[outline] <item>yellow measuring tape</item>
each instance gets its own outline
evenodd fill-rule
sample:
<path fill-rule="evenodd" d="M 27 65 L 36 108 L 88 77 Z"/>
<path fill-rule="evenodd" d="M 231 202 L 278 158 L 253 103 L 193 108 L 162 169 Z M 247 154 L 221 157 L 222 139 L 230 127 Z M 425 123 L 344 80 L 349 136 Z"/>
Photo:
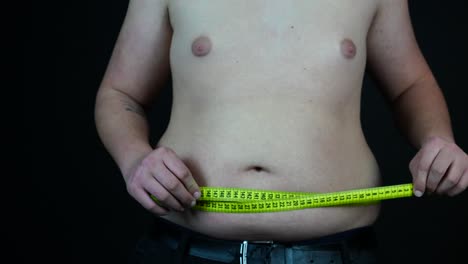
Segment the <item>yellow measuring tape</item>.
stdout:
<path fill-rule="evenodd" d="M 201 191 L 201 196 L 197 203 L 192 209 L 211 212 L 232 213 L 258 213 L 294 210 L 310 208 L 323 207 L 346 205 L 362 205 L 382 200 L 409 197 L 413 194 L 413 184 L 396 185 L 368 188 L 326 193 L 290 192 L 252 189 L 217 187 L 200 187 Z M 152 195 L 150 196 L 158 203 L 157 198 Z"/>

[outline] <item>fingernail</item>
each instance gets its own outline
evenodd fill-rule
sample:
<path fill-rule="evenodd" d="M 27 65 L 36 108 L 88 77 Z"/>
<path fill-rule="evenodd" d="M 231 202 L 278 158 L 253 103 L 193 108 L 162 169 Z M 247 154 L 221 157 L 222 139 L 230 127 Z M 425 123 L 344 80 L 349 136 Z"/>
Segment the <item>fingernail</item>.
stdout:
<path fill-rule="evenodd" d="M 421 197 L 423 193 L 420 191 L 416 190 L 414 193 L 416 197 Z"/>
<path fill-rule="evenodd" d="M 191 203 L 191 207 L 195 206 L 196 205 L 196 201 L 194 199 Z"/>
<path fill-rule="evenodd" d="M 195 191 L 194 196 L 195 199 L 199 199 L 201 196 L 200 192 L 196 192 Z"/>

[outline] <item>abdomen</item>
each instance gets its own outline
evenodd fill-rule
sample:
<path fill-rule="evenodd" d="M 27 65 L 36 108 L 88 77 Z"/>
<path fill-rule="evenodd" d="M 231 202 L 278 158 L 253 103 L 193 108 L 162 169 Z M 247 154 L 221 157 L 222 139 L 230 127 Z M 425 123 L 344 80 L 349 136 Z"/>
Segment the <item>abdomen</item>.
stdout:
<path fill-rule="evenodd" d="M 185 105 L 175 105 L 170 124 L 159 144 L 172 148 L 189 168 L 200 186 L 218 186 L 308 192 L 328 192 L 377 186 L 380 178 L 377 164 L 363 137 L 359 121 L 351 115 L 331 113 L 295 98 L 278 98 L 272 97 L 261 100 L 250 100 L 198 106 L 196 111 Z M 256 239 L 300 239 L 305 235 L 309 237 L 361 225 L 372 223 L 377 215 L 378 206 L 355 207 L 320 208 L 286 212 L 258 214 L 244 214 L 238 215 L 201 212 L 196 211 L 184 214 L 174 213 L 166 218 L 172 221 L 210 235 L 235 238 L 250 236 Z M 290 231 L 289 225 L 302 226 L 305 230 Z"/>

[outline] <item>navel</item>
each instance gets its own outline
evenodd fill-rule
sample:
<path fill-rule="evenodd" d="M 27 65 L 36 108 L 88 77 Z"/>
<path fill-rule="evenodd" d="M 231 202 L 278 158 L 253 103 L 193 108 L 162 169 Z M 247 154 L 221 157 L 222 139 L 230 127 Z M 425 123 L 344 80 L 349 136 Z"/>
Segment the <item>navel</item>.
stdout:
<path fill-rule="evenodd" d="M 342 40 L 341 45 L 341 52 L 344 57 L 348 59 L 350 59 L 354 58 L 357 52 L 356 46 L 352 40 L 348 38 L 346 38 Z"/>
<path fill-rule="evenodd" d="M 257 165 L 251 165 L 253 166 L 249 166 L 244 170 L 247 171 L 251 171 L 259 173 L 260 172 L 269 172 L 269 170 L 265 167 Z"/>
<path fill-rule="evenodd" d="M 209 38 L 206 36 L 200 36 L 194 40 L 192 44 L 192 52 L 195 56 L 202 57 L 200 56 L 205 56 L 210 52 L 212 45 L 210 38 Z"/>

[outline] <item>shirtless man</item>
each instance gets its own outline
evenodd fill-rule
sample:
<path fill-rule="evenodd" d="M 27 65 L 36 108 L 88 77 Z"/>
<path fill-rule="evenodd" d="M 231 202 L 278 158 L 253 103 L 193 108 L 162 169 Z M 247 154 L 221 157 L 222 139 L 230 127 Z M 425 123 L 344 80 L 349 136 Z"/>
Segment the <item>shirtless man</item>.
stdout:
<path fill-rule="evenodd" d="M 198 197 L 200 186 L 218 186 L 306 192 L 328 192 L 376 186 L 380 184 L 379 169 L 363 135 L 360 120 L 360 100 L 363 75 L 367 63 L 394 112 L 400 128 L 419 151 L 410 164 L 416 196 L 431 192 L 452 195 L 462 192 L 468 185 L 468 157 L 454 142 L 448 111 L 442 94 L 416 43 L 406 0 L 305 1 L 253 0 L 230 1 L 131 0 L 125 21 L 97 96 L 95 118 L 100 137 L 122 172 L 129 193 L 145 208 L 183 232 L 190 230 L 217 240 L 249 241 L 266 240 L 291 243 L 319 238 L 372 225 L 379 213 L 379 205 L 309 209 L 283 212 L 252 214 L 228 214 L 196 211 L 190 209 Z M 149 131 L 144 113 L 171 76 L 173 83 L 172 115 L 166 131 L 155 148 L 149 145 Z M 152 194 L 164 204 L 160 207 L 148 195 Z"/>

